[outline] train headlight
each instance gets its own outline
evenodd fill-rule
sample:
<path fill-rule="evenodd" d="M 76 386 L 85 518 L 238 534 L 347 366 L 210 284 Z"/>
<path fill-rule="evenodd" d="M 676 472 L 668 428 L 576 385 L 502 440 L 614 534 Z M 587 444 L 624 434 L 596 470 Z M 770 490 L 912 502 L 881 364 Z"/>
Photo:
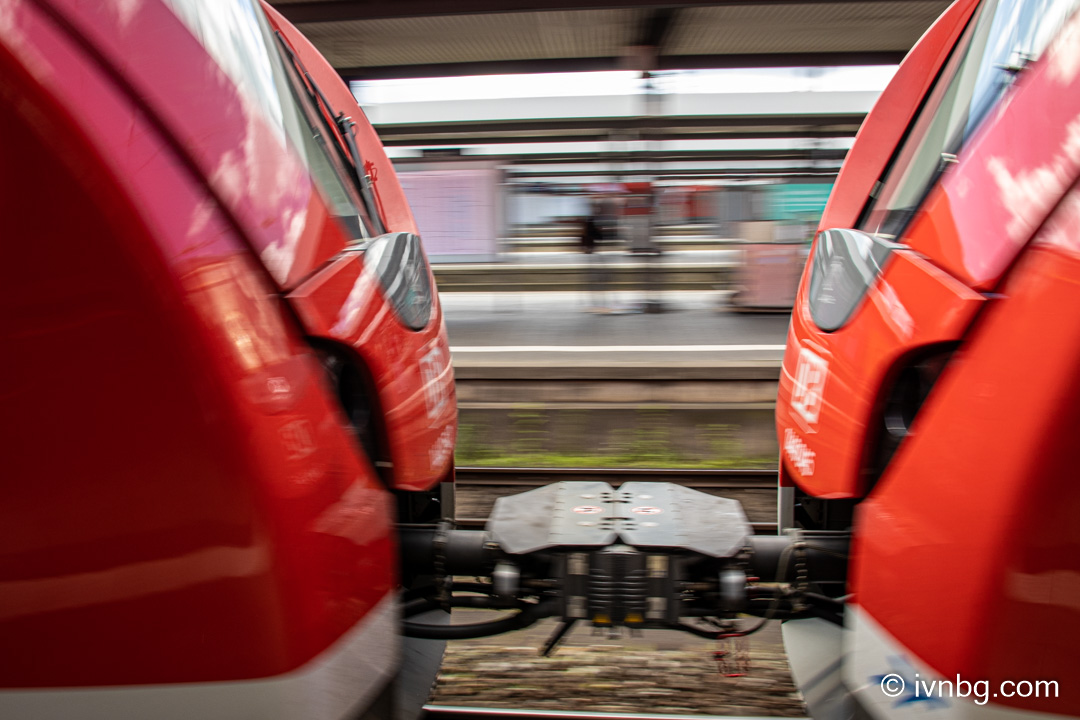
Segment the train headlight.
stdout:
<path fill-rule="evenodd" d="M 413 330 L 423 329 L 430 320 L 433 297 L 433 289 L 430 280 L 428 264 L 421 248 L 419 236 L 405 232 L 395 232 L 381 235 L 371 240 L 365 249 L 365 264 L 373 269 L 378 277 L 386 297 L 403 323 Z"/>
<path fill-rule="evenodd" d="M 889 255 L 897 245 L 857 230 L 833 229 L 824 231 L 818 237 L 812 261 L 808 298 L 812 320 L 822 331 L 835 331 L 845 324 L 859 305 L 873 281 L 880 273 Z"/>

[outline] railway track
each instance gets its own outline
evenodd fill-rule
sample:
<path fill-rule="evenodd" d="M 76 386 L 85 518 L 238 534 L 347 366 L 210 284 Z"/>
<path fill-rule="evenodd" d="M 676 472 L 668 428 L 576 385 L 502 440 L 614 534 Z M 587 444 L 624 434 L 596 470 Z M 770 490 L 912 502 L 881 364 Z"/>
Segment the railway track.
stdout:
<path fill-rule="evenodd" d="M 457 521 L 460 527 L 482 527 L 496 499 L 560 481 L 603 481 L 616 487 L 627 481 L 673 482 L 692 489 L 740 500 L 757 534 L 775 534 L 777 530 L 776 519 L 776 493 L 777 473 L 776 469 L 727 469 L 705 470 L 630 468 L 538 468 L 458 467 L 456 471 Z"/>
<path fill-rule="evenodd" d="M 423 720 L 752 720 L 735 716 L 667 714 L 653 714 L 565 711 L 513 709 L 427 705 L 424 709 Z"/>

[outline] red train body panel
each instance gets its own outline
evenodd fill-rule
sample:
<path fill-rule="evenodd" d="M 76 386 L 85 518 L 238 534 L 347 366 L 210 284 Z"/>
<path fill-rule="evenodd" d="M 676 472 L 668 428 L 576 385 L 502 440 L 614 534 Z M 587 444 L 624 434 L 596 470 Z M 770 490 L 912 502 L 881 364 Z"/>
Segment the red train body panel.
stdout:
<path fill-rule="evenodd" d="M 1075 3 L 956 2 L 914 50 L 863 126 L 828 204 L 795 304 L 779 391 L 776 423 L 782 450 L 781 485 L 793 489 L 795 523 L 811 529 L 852 529 L 853 547 L 840 663 L 845 691 L 868 717 L 1080 715 L 1080 693 L 1069 685 L 1078 668 L 1071 649 L 1080 641 L 1080 622 L 1072 583 L 1079 569 L 1071 515 L 1077 507 L 1072 436 L 1079 430 L 1075 309 L 1080 298 L 1080 203 L 1075 185 L 1080 174 L 1080 22 Z M 986 682 L 986 696 L 917 696 L 919 680 Z M 1022 682 L 1055 682 L 1053 694 L 1005 692 Z M 936 58 L 938 69 L 921 86 L 904 72 L 917 64 L 919 77 L 934 65 L 926 58 Z M 904 692 L 886 693 L 882 684 L 892 675 L 906 682 Z"/>
<path fill-rule="evenodd" d="M 5 372 L 0 386 L 7 468 L 0 476 L 0 715 L 339 717 L 362 712 L 391 682 L 401 662 L 397 596 L 396 501 L 387 486 L 422 491 L 451 476 L 456 417 L 445 329 L 429 268 L 421 253 L 409 258 L 428 280 L 430 314 L 417 330 L 407 326 L 364 257 L 383 239 L 373 239 L 368 215 L 343 224 L 343 199 L 323 182 L 330 171 L 349 193 L 346 158 L 296 146 L 287 126 L 310 110 L 257 4 L 213 3 L 213 12 L 241 11 L 235 28 L 248 29 L 250 48 L 265 53 L 266 87 L 253 88 L 238 69 L 214 58 L 173 10 L 164 3 L 20 2 L 8 3 L 0 27 L 0 120 L 6 252 L 12 272 L 0 292 Z M 385 447 L 371 457 L 359 443 L 326 369 L 322 338 L 369 374 Z M 379 218 L 384 228 L 414 231 L 410 212 L 374 133 L 352 103 L 360 144 L 378 173 Z M 263 89 L 280 104 L 301 108 L 275 125 Z"/>
<path fill-rule="evenodd" d="M 943 66 L 972 12 L 978 4 L 977 0 L 962 0 L 951 5 L 910 51 L 864 121 L 839 173 L 821 220 L 821 228 L 852 227 L 856 223 L 868 196 L 884 171 L 896 146 L 902 139 L 924 96 Z"/>
<path fill-rule="evenodd" d="M 431 320 L 420 332 L 402 326 L 394 312 L 383 301 L 378 280 L 358 254 L 339 254 L 337 259 L 326 258 L 327 265 L 288 295 L 311 336 L 334 340 L 354 349 L 373 377 L 382 404 L 393 487 L 403 490 L 423 490 L 448 477 L 452 469 L 452 453 L 456 440 L 456 400 L 445 325 L 436 295 Z M 342 113 L 355 118 L 356 138 L 366 175 L 371 178 L 374 201 L 386 231 L 417 233 L 416 223 L 395 172 L 372 126 L 367 122 L 345 84 L 318 51 L 283 18 L 264 2 L 263 6 L 275 28 L 280 31 L 329 102 L 334 114 Z M 429 284 L 434 288 L 434 279 L 428 270 Z"/>
<path fill-rule="evenodd" d="M 1073 430 L 1080 428 L 1076 364 L 1080 358 L 1080 336 L 1068 313 L 1047 312 L 1052 308 L 1074 308 L 1080 299 L 1080 196 L 1074 188 L 999 289 L 1006 298 L 979 319 L 966 338 L 963 356 L 943 376 L 919 416 L 919 431 L 898 454 L 879 488 L 860 506 L 854 583 L 859 607 L 938 674 L 989 681 L 996 688 L 1003 681 L 1056 680 L 1061 690 L 1059 698 L 1000 698 L 1001 705 L 1068 715 L 1080 715 L 1080 693 L 1068 687 L 1076 672 L 1075 644 L 1080 638 L 1080 615 L 1071 583 L 1080 571 L 1080 550 L 1071 519 L 1080 508 L 1080 494 L 1075 486 Z"/>
<path fill-rule="evenodd" d="M 364 171 L 371 179 L 375 200 L 387 230 L 418 232 L 414 217 L 394 169 L 374 129 L 366 119 L 349 89 L 329 63 L 304 36 L 272 7 L 263 0 L 262 5 L 272 26 L 282 34 L 317 83 L 332 107 L 338 112 L 343 112 L 357 122 L 355 129 L 360 153 L 365 161 Z"/>

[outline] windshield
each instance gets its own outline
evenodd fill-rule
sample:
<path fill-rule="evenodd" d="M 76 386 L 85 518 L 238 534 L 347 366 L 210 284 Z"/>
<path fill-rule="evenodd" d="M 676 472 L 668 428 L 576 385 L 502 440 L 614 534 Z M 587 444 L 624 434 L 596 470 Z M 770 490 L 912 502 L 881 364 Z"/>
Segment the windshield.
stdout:
<path fill-rule="evenodd" d="M 1056 33 L 1076 8 L 1080 0 L 987 0 L 979 9 L 942 73 L 897 157 L 887 171 L 881 188 L 865 213 L 858 228 L 892 239 L 901 234 L 933 184 L 957 155 L 1026 65 L 1039 57 Z"/>
<path fill-rule="evenodd" d="M 334 147 L 336 139 L 327 136 L 331 131 L 321 122 L 317 111 L 300 91 L 298 80 L 291 68 L 286 68 L 262 11 L 254 0 L 165 0 L 237 87 L 244 98 L 256 107 L 267 122 L 301 158 L 314 178 L 334 216 L 340 221 L 354 242 L 371 236 L 371 224 L 348 170 Z"/>

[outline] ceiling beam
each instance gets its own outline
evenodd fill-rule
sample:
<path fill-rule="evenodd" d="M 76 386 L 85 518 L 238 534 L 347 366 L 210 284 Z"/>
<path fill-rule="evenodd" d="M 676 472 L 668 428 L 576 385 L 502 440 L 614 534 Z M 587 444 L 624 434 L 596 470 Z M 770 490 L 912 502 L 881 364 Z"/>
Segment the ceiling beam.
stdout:
<path fill-rule="evenodd" d="M 493 161 L 503 163 L 527 173 L 529 165 L 587 165 L 621 163 L 749 162 L 785 160 L 790 161 L 839 163 L 845 159 L 847 151 L 843 149 L 791 149 L 785 150 L 690 151 L 668 152 L 649 152 L 579 153 L 573 154 L 561 153 L 489 155 L 462 154 L 445 156 L 456 159 Z M 407 165 L 431 162 L 434 156 L 427 155 L 414 157 L 395 158 L 393 162 Z M 820 169 L 835 170 L 836 166 Z"/>
<path fill-rule="evenodd" d="M 813 177 L 832 177 L 838 173 L 839 168 L 829 168 L 817 169 L 806 167 L 794 167 L 790 168 L 770 168 L 748 169 L 742 168 L 689 170 L 683 169 L 625 170 L 598 169 L 592 170 L 571 170 L 513 171 L 506 174 L 509 180 L 526 180 L 534 178 L 557 177 L 593 177 L 597 176 L 638 177 L 670 177 L 686 178 L 729 177 L 754 178 L 784 176 Z"/>
<path fill-rule="evenodd" d="M 483 159 L 505 161 L 517 167 L 533 165 L 573 165 L 620 162 L 633 163 L 706 162 L 744 162 L 770 160 L 841 162 L 846 156 L 847 151 L 843 149 L 787 149 L 781 150 L 685 151 L 586 153 L 553 153 L 533 154 L 483 155 Z M 463 158 L 474 159 L 481 156 L 462 154 Z M 427 161 L 431 158 L 416 158 L 417 161 Z"/>
<path fill-rule="evenodd" d="M 457 0 L 396 0 L 390 3 L 383 0 L 318 0 L 311 2 L 270 3 L 285 17 L 295 24 L 438 16 L 588 10 L 680 8 L 710 6 L 789 6 L 856 3 L 873 4 L 881 0 L 581 0 Z M 895 4 L 924 4 L 926 0 L 887 0 Z M 941 0 L 942 9 L 948 5 L 948 0 Z"/>
<path fill-rule="evenodd" d="M 556 143 L 589 142 L 612 142 L 608 131 L 599 129 L 592 134 L 552 135 L 504 135 L 496 136 L 474 135 L 432 135 L 400 137 L 380 134 L 381 142 L 388 147 L 443 146 L 459 146 L 485 144 Z M 673 132 L 643 133 L 636 139 L 642 141 L 659 141 L 765 139 L 779 139 L 798 138 L 815 139 L 853 137 L 857 132 L 857 126 L 849 129 L 834 130 L 809 129 L 805 128 L 720 131 L 714 130 L 699 132 Z"/>
<path fill-rule="evenodd" d="M 642 29 L 637 44 L 644 47 L 653 48 L 657 55 L 661 54 L 667 37 L 673 24 L 673 20 L 678 12 L 678 8 L 668 7 L 652 9 Z"/>
<path fill-rule="evenodd" d="M 464 135 L 480 132 L 502 133 L 553 130 L 573 131 L 577 130 L 590 131 L 601 129 L 610 131 L 631 130 L 655 131 L 660 127 L 667 129 L 693 129 L 740 128 L 752 132 L 760 128 L 815 129 L 841 129 L 859 126 L 865 117 L 865 113 L 839 113 L 833 114 L 722 115 L 718 116 L 662 116 L 655 118 L 639 117 L 570 118 L 515 120 L 495 120 L 431 123 L 375 124 L 380 135 L 401 137 L 440 133 L 453 133 Z"/>
<path fill-rule="evenodd" d="M 592 58 L 561 58 L 358 67 L 335 68 L 345 81 L 486 75 L 608 71 L 625 69 L 625 59 L 620 57 L 596 57 Z M 656 60 L 656 70 L 718 69 L 782 67 L 825 67 L 899 64 L 906 52 L 880 51 L 881 52 L 775 53 L 693 55 L 660 55 Z"/>

